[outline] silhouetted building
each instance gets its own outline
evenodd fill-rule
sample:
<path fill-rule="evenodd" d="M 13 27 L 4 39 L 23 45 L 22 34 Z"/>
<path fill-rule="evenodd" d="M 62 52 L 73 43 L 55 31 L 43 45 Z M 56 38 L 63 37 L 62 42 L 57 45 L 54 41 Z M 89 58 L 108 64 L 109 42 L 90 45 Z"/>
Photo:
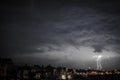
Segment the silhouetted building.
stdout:
<path fill-rule="evenodd" d="M 13 62 L 11 59 L 7 58 L 6 59 L 2 58 L 0 60 L 0 79 L 6 80 L 13 79 L 15 78 L 16 74 Z"/>

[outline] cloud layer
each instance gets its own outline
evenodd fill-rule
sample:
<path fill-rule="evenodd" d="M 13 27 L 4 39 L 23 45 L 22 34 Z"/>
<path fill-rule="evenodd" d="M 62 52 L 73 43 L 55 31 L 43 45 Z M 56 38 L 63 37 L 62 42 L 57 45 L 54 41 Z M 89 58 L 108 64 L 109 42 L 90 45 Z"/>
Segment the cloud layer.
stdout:
<path fill-rule="evenodd" d="M 118 6 L 119 8 L 118 2 L 114 1 L 115 2 L 109 1 L 99 1 L 97 2 L 94 0 L 91 2 L 87 1 L 71 1 L 67 1 L 61 0 L 63 1 L 47 2 L 43 2 L 45 1 L 40 2 L 36 0 L 33 3 L 29 2 L 33 5 L 31 5 L 27 3 L 24 3 L 28 5 L 17 5 L 19 6 L 14 5 L 3 9 L 4 13 L 2 15 L 5 20 L 3 24 L 2 25 L 2 31 L 3 35 L 2 40 L 2 48 L 1 52 L 2 52 L 1 56 L 10 56 L 16 58 L 14 59 L 21 58 L 25 59 L 26 57 L 31 59 L 34 58 L 33 62 L 38 61 L 35 63 L 39 63 L 39 61 L 42 63 L 47 63 L 48 60 L 49 62 L 54 64 L 59 63 L 68 64 L 70 65 L 72 63 L 81 61 L 80 65 L 84 62 L 88 61 L 94 53 L 97 54 L 104 54 L 104 55 L 109 52 L 111 53 L 107 55 L 118 55 L 120 52 L 120 31 L 119 33 L 120 27 L 120 22 L 119 24 L 120 18 L 119 12 Z M 82 57 L 77 57 L 80 56 L 84 56 L 84 58 Z M 19 59 L 18 62 L 20 62 Z"/>

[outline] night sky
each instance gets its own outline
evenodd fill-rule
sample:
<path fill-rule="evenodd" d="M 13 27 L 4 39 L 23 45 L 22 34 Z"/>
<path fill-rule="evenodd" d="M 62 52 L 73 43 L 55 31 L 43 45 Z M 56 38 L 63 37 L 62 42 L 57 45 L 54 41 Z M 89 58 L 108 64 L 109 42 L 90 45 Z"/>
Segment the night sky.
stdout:
<path fill-rule="evenodd" d="M 26 64 L 24 63 L 31 64 L 45 64 L 43 65 L 51 64 L 55 66 L 65 66 L 74 68 L 81 68 L 86 69 L 90 66 L 92 68 L 96 68 L 96 59 L 92 56 L 97 55 L 103 55 L 102 60 L 102 65 L 104 69 L 113 69 L 120 68 L 120 13 L 120 4 L 119 0 L 8 0 L 10 1 L 5 0 L 2 4 L 0 10 L 1 11 L 0 16 L 2 20 L 0 29 L 1 27 L 0 56 L 3 57 L 8 58 L 12 58 L 16 65 L 17 64 Z"/>

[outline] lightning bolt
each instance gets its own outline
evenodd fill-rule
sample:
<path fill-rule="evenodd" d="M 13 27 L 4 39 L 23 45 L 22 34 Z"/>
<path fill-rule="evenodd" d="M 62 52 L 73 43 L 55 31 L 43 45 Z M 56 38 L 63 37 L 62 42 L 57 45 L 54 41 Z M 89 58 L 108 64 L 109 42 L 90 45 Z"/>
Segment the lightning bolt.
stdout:
<path fill-rule="evenodd" d="M 95 55 L 94 57 L 98 58 L 96 59 L 97 61 L 97 70 L 102 70 L 102 66 L 101 61 L 102 55 Z"/>

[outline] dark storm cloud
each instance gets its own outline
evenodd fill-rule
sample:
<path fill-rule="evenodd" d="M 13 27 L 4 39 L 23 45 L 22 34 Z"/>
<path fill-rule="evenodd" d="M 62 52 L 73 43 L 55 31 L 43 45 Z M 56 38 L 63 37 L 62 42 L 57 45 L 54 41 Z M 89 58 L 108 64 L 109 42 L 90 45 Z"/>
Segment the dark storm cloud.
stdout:
<path fill-rule="evenodd" d="M 3 13 L 4 14 L 1 14 L 2 18 L 4 19 L 2 25 L 2 46 L 1 51 L 3 56 L 9 55 L 13 56 L 14 55 L 21 54 L 25 55 L 27 54 L 31 55 L 35 53 L 41 53 L 46 54 L 47 52 L 56 51 L 64 51 L 65 47 L 71 45 L 69 46 L 73 46 L 77 49 L 79 49 L 79 47 L 89 47 L 94 49 L 93 52 L 103 53 L 103 50 L 111 51 L 119 53 L 120 51 L 120 27 L 119 2 L 110 0 L 103 0 L 105 1 L 99 0 L 73 0 L 67 1 L 69 0 L 65 0 L 47 1 L 35 0 L 33 1 L 28 1 L 24 3 L 6 4 L 4 4 L 2 9 Z"/>
<path fill-rule="evenodd" d="M 54 16 L 54 18 L 49 20 L 46 26 L 50 27 L 49 31 L 47 33 L 49 39 L 53 39 L 53 41 L 56 41 L 58 45 L 59 44 L 66 43 L 71 44 L 75 46 L 91 46 L 95 48 L 97 50 L 95 51 L 101 52 L 104 47 L 107 46 L 115 46 L 119 43 L 116 42 L 116 37 L 119 41 L 119 38 L 115 35 L 119 35 L 119 32 L 115 30 L 119 30 L 119 15 L 115 15 L 111 14 L 108 15 L 108 12 L 107 14 L 103 12 L 104 13 L 97 11 L 99 12 L 92 10 L 94 9 L 88 8 L 83 8 L 67 6 L 68 7 L 61 8 L 61 12 L 59 16 Z M 117 24 L 112 23 L 112 22 L 116 22 Z M 116 26 L 117 26 L 117 28 L 113 27 Z M 114 34 L 115 33 L 117 34 Z M 52 35 L 52 38 L 51 37 Z M 115 44 L 112 44 L 113 43 Z"/>
<path fill-rule="evenodd" d="M 95 44 L 92 45 L 98 46 L 98 47 L 99 48 L 95 47 L 96 50 L 94 51 L 99 51 L 101 52 L 100 48 L 101 46 L 104 47 L 104 42 L 106 43 L 105 41 L 101 41 L 101 44 L 103 43 L 103 45 L 100 45 L 99 47 L 99 43 L 101 39 L 100 40 L 94 39 L 87 39 L 88 36 L 91 36 L 95 34 L 101 35 L 110 35 L 115 37 L 118 35 L 119 37 L 119 21 L 120 17 L 119 15 L 109 14 L 109 12 L 116 12 L 116 6 L 112 5 L 112 2 L 108 1 L 111 2 L 107 4 L 107 2 L 101 2 L 97 1 L 95 6 L 92 5 L 94 3 L 90 2 L 89 5 L 85 5 L 89 3 L 82 0 L 83 4 L 82 2 L 83 5 L 78 5 L 80 3 L 76 3 L 81 1 L 73 1 L 75 2 L 73 6 L 71 2 L 71 0 L 68 5 L 62 6 L 59 4 L 63 4 L 58 1 L 55 2 L 60 5 L 57 6 L 58 7 L 58 11 L 56 8 L 52 8 L 57 5 L 51 2 L 52 3 L 43 2 L 45 3 L 41 6 L 36 6 L 33 2 L 33 5 L 32 10 L 31 7 L 32 5 L 28 6 L 22 6 L 18 7 L 14 6 L 15 7 L 5 9 L 11 16 L 5 16 L 3 17 L 8 17 L 10 20 L 6 23 L 8 23 L 7 27 L 4 29 L 7 29 L 7 31 L 5 30 L 7 33 L 10 32 L 11 39 L 13 43 L 10 44 L 10 45 L 16 42 L 17 40 L 17 43 L 23 46 L 26 44 L 26 48 L 27 47 L 33 43 L 33 46 L 40 43 L 44 45 L 45 44 L 60 44 L 68 42 L 68 43 L 76 45 L 75 44 L 85 45 L 84 44 L 84 43 L 93 42 L 95 40 Z M 86 40 L 82 41 L 82 44 L 81 44 L 73 39 L 77 39 L 78 38 L 86 38 Z M 114 42 L 114 40 L 110 39 L 107 41 L 111 43 L 110 41 Z M 109 11 L 101 11 L 105 9 Z M 95 36 L 97 39 L 97 35 Z M 117 3 L 116 1 L 114 4 Z M 94 9 L 97 8 L 98 10 Z M 67 2 L 64 3 L 67 4 Z M 10 11 L 7 10 L 10 9 Z M 76 4 L 77 4 L 77 6 L 75 5 Z M 111 9 L 108 8 L 110 7 Z M 49 8 L 50 10 L 47 9 Z"/>

